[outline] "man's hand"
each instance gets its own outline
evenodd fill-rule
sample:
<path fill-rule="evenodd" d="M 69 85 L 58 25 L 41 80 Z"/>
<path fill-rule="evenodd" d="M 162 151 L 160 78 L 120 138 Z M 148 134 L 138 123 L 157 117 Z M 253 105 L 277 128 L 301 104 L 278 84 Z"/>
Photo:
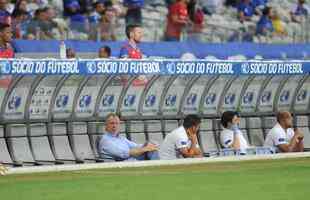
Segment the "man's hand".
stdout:
<path fill-rule="evenodd" d="M 298 141 L 299 143 L 302 139 L 303 141 L 304 135 L 303 134 L 299 129 L 295 129 L 294 132 L 294 136 Z"/>
<path fill-rule="evenodd" d="M 158 150 L 158 146 L 154 144 L 150 143 L 147 144 L 147 145 L 143 147 L 143 149 L 145 152 L 149 152 L 156 151 Z"/>

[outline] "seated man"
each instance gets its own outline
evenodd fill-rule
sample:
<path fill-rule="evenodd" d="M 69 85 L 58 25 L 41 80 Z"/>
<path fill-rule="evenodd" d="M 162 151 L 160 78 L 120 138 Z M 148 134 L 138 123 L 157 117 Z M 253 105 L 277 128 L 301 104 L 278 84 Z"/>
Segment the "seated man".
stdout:
<path fill-rule="evenodd" d="M 238 124 L 239 126 L 240 120 L 239 113 L 237 112 L 231 111 L 228 111 L 224 112 L 221 119 L 221 123 L 224 128 L 222 132 L 221 133 L 220 139 L 221 145 L 225 148 L 231 148 L 236 150 L 240 150 L 240 154 L 246 154 L 246 149 L 248 148 L 248 144 L 242 133 L 239 129 Z"/>
<path fill-rule="evenodd" d="M 292 129 L 293 125 L 293 120 L 291 114 L 288 112 L 279 112 L 277 115 L 277 122 L 278 122 L 269 132 L 265 140 L 264 146 L 269 147 L 273 147 L 277 148 L 277 152 L 303 152 L 304 148 L 303 141 L 304 136 L 303 135 L 300 131 L 296 129 L 295 131 Z"/>
<path fill-rule="evenodd" d="M 197 133 L 199 129 L 201 121 L 201 119 L 196 115 L 189 115 L 184 118 L 183 126 L 182 126 L 174 130 L 166 136 L 160 148 L 159 155 L 160 153 L 160 159 L 164 160 L 182 158 L 189 158 L 202 157 L 202 154 L 200 148 L 198 144 Z"/>
<path fill-rule="evenodd" d="M 106 129 L 105 127 L 106 132 L 101 138 L 98 145 L 98 152 L 101 158 L 105 159 L 107 156 L 114 159 L 118 161 L 125 160 L 154 160 L 158 159 L 157 145 L 151 143 L 147 143 L 143 145 L 137 144 L 131 141 L 126 138 L 119 135 L 120 127 L 120 119 L 116 114 L 112 113 L 107 115 L 106 120 Z"/>

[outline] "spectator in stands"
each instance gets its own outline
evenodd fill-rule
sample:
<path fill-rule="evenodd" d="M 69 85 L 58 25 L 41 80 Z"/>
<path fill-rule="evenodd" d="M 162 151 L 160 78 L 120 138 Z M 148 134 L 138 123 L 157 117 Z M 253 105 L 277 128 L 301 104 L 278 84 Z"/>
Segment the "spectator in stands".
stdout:
<path fill-rule="evenodd" d="M 277 113 L 277 123 L 269 132 L 266 137 L 265 141 L 264 146 L 269 147 L 273 147 L 277 148 L 277 152 L 303 152 L 304 150 L 304 146 L 303 141 L 304 135 L 297 129 L 293 130 L 293 120 L 292 115 L 288 112 L 284 111 Z"/>
<path fill-rule="evenodd" d="M 179 0 L 173 4 L 169 7 L 169 12 L 167 18 L 167 24 L 165 36 L 165 40 L 168 41 L 180 41 L 182 32 L 184 27 L 189 23 L 189 19 L 187 7 L 187 0 Z"/>
<path fill-rule="evenodd" d="M 262 15 L 260 19 L 257 24 L 256 34 L 259 35 L 271 35 L 274 31 L 273 25 L 271 19 L 273 17 L 272 14 L 272 8 L 270 7 L 265 7 L 262 13 Z"/>
<path fill-rule="evenodd" d="M 53 8 L 45 7 L 46 8 L 39 9 L 35 12 L 35 16 L 34 20 L 31 21 L 28 27 L 28 37 L 33 37 L 33 36 L 38 39 L 44 39 L 42 40 L 51 39 L 60 39 L 62 38 L 60 37 L 64 35 L 63 30 L 61 30 L 57 23 L 53 21 L 55 14 Z"/>
<path fill-rule="evenodd" d="M 187 115 L 184 120 L 183 125 L 178 128 L 174 130 L 166 136 L 160 148 L 159 155 L 160 153 L 160 159 L 165 160 L 183 158 L 191 158 L 202 157 L 202 153 L 198 143 L 197 134 L 200 126 L 201 120 L 199 116 L 195 115 Z"/>
<path fill-rule="evenodd" d="M 11 15 L 7 10 L 7 4 L 8 6 L 7 0 L 0 0 L 0 23 L 7 24 L 11 25 Z"/>
<path fill-rule="evenodd" d="M 68 59 L 72 59 L 76 58 L 76 54 L 73 48 L 67 48 L 66 51 L 66 58 Z"/>
<path fill-rule="evenodd" d="M 210 15 L 217 13 L 219 9 L 223 6 L 224 3 L 223 0 L 202 0 L 204 1 L 200 1 L 200 5 L 202 6 L 202 9 L 205 14 Z"/>
<path fill-rule="evenodd" d="M 14 58 L 14 51 L 10 43 L 11 43 L 12 39 L 12 30 L 10 26 L 11 25 L 5 24 L 0 23 L 0 58 Z"/>
<path fill-rule="evenodd" d="M 15 10 L 12 15 L 12 26 L 13 38 L 17 39 L 21 39 L 26 38 L 27 28 L 27 20 L 29 16 L 29 13 L 23 10 Z"/>
<path fill-rule="evenodd" d="M 102 14 L 104 13 L 105 9 L 104 3 L 100 1 L 98 1 L 93 4 L 94 11 L 89 15 L 89 22 L 92 24 L 98 24 L 100 20 Z"/>
<path fill-rule="evenodd" d="M 125 16 L 125 18 L 126 26 L 134 24 L 137 24 L 142 25 L 142 9 L 144 6 L 144 0 L 125 0 L 123 1 L 124 5 L 127 9 Z"/>
<path fill-rule="evenodd" d="M 255 8 L 251 1 L 252 0 L 241 0 L 241 2 L 239 3 L 237 7 L 238 11 L 238 17 L 241 23 L 243 23 L 245 21 L 250 21 L 252 17 L 255 13 Z"/>
<path fill-rule="evenodd" d="M 190 22 L 189 24 L 190 24 L 187 31 L 187 36 L 188 36 L 187 40 L 194 41 L 201 41 L 201 34 L 203 30 L 204 22 L 204 14 L 202 10 L 197 6 L 197 4 L 196 0 L 190 0 L 188 4 L 188 10 Z"/>
<path fill-rule="evenodd" d="M 265 7 L 268 1 L 269 0 L 252 0 L 252 3 L 255 9 L 255 11 L 258 15 L 262 15 L 262 11 Z"/>
<path fill-rule="evenodd" d="M 290 15 L 291 13 L 291 18 L 293 22 L 300 23 L 302 22 L 303 17 L 307 17 L 309 15 L 310 11 L 310 10 L 309 6 L 305 5 L 305 0 L 298 0 L 297 4 L 295 5 L 294 6 L 291 10 Z"/>
<path fill-rule="evenodd" d="M 108 46 L 104 46 L 100 48 L 98 52 L 98 57 L 101 58 L 110 58 L 111 54 L 111 48 Z"/>
<path fill-rule="evenodd" d="M 277 11 L 275 10 L 273 10 L 272 19 L 272 23 L 275 35 L 281 36 L 285 36 L 287 35 L 287 31 L 285 29 L 284 23 L 281 19 Z"/>
<path fill-rule="evenodd" d="M 70 29 L 72 30 L 74 37 L 75 38 L 79 38 L 84 39 L 85 35 L 89 30 L 89 25 L 88 18 L 84 15 L 83 11 L 86 10 L 82 8 L 78 0 L 64 0 L 64 15 L 69 17 L 70 19 Z"/>
<path fill-rule="evenodd" d="M 157 145 L 150 143 L 141 144 L 137 144 L 120 135 L 120 120 L 118 116 L 113 113 L 107 114 L 106 121 L 105 134 L 101 138 L 98 146 L 98 150 L 100 157 L 104 159 L 111 156 L 114 160 L 154 160 L 158 159 L 158 149 Z"/>
<path fill-rule="evenodd" d="M 223 131 L 222 131 L 220 136 L 220 140 L 222 147 L 227 148 L 231 148 L 235 150 L 240 150 L 240 154 L 246 154 L 246 149 L 248 148 L 248 144 L 242 133 L 239 128 L 240 120 L 240 116 L 238 112 L 231 111 L 227 111 L 222 114 L 221 121 L 221 123 L 223 127 Z"/>
<path fill-rule="evenodd" d="M 138 45 L 141 41 L 143 36 L 143 30 L 141 26 L 139 25 L 128 25 L 126 28 L 126 35 L 128 39 L 128 40 L 121 48 L 119 57 L 122 58 L 141 59 L 143 55 L 141 51 L 138 46 Z"/>
<path fill-rule="evenodd" d="M 102 16 L 100 22 L 99 26 L 100 28 L 100 39 L 105 41 L 109 40 L 110 41 L 115 41 L 116 39 L 116 14 L 112 6 L 108 7 L 107 7 Z"/>

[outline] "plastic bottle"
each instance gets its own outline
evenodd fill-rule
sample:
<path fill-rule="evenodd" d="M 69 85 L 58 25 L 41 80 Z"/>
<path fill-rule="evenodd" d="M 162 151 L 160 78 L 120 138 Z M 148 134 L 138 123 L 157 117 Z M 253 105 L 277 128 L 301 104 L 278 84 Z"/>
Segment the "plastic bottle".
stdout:
<path fill-rule="evenodd" d="M 60 44 L 60 59 L 66 59 L 66 46 L 64 41 L 61 41 Z"/>

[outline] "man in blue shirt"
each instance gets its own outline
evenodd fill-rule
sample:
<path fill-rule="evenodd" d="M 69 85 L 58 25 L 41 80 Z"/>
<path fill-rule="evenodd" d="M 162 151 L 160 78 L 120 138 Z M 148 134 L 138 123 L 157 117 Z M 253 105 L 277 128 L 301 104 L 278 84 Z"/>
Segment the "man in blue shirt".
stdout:
<path fill-rule="evenodd" d="M 268 33 L 272 33 L 274 30 L 273 25 L 271 19 L 272 11 L 271 7 L 267 7 L 265 8 L 264 8 L 262 17 L 260 19 L 257 24 L 256 34 L 261 35 L 267 35 Z"/>
<path fill-rule="evenodd" d="M 247 21 L 251 20 L 251 18 L 255 13 L 255 8 L 252 2 L 250 1 L 252 0 L 242 0 L 241 3 L 239 3 L 237 7 L 238 11 L 238 16 L 241 23 L 245 22 L 243 21 Z"/>
<path fill-rule="evenodd" d="M 111 157 L 115 160 L 119 161 L 124 160 L 156 160 L 159 158 L 158 153 L 158 146 L 154 144 L 150 143 L 142 144 L 137 144 L 131 141 L 124 137 L 119 135 L 120 129 L 120 119 L 116 114 L 112 113 L 106 117 L 106 129 L 105 127 L 106 132 L 101 138 L 99 142 L 98 148 L 98 152 L 101 158 L 105 159 L 107 156 Z"/>

